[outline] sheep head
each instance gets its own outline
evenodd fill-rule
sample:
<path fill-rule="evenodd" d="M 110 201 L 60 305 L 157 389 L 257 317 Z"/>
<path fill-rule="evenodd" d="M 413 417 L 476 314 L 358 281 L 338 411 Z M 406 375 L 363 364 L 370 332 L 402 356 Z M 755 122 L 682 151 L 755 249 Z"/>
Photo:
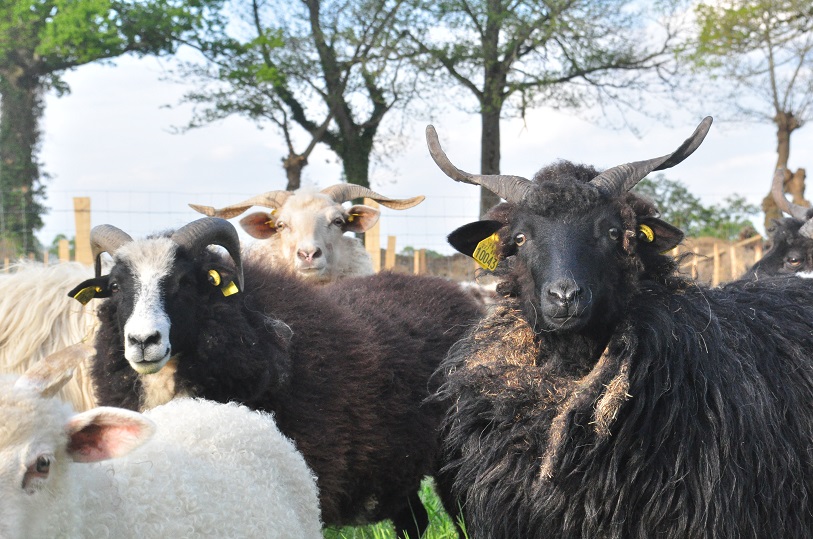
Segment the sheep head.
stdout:
<path fill-rule="evenodd" d="M 0 536 L 6 538 L 42 536 L 48 519 L 63 515 L 53 508 L 71 506 L 68 464 L 72 462 L 94 462 L 127 454 L 151 438 L 154 431 L 154 423 L 139 414 L 115 408 L 98 408 L 77 414 L 66 404 L 52 397 L 70 378 L 75 367 L 94 350 L 84 345 L 75 345 L 49 356 L 32 366 L 20 378 L 6 377 L 0 379 L 0 491 L 3 501 L 0 505 Z"/>
<path fill-rule="evenodd" d="M 746 278 L 756 278 L 764 276 L 782 274 L 796 274 L 802 277 L 813 277 L 813 209 L 790 202 L 784 196 L 784 186 L 786 169 L 780 168 L 775 171 L 772 187 L 772 194 L 778 208 L 792 217 L 776 220 L 769 232 L 769 248 L 764 257 L 755 264 L 744 277 Z"/>
<path fill-rule="evenodd" d="M 96 278 L 85 281 L 68 293 L 84 303 L 93 297 L 104 298 L 117 294 L 127 299 L 117 313 L 124 338 L 125 357 L 133 369 L 142 374 L 151 374 L 160 371 L 172 357 L 170 313 L 174 309 L 194 308 L 194 299 L 200 297 L 199 290 L 216 291 L 226 296 L 236 293 L 243 288 L 243 273 L 237 232 L 229 222 L 218 218 L 204 218 L 188 224 L 169 235 L 134 242 L 129 235 L 110 225 L 100 225 L 90 232 L 97 272 Z M 234 262 L 234 268 L 219 263 L 201 266 L 195 264 L 195 260 L 202 255 L 209 245 L 218 245 L 226 249 Z M 109 275 L 101 276 L 98 260 L 103 252 L 113 253 L 114 265 Z M 167 303 L 169 297 L 180 298 L 177 305 Z M 187 302 L 181 306 L 182 299 Z"/>
<path fill-rule="evenodd" d="M 414 206 L 425 200 L 423 196 L 400 200 L 391 199 L 364 187 L 352 184 L 342 183 L 318 191 L 304 187 L 294 192 L 284 191 L 271 191 L 230 206 L 218 209 L 210 207 L 190 204 L 193 209 L 207 215 L 228 218 L 240 215 L 253 206 L 265 206 L 271 210 L 254 212 L 241 219 L 240 224 L 245 231 L 254 238 L 272 241 L 267 246 L 275 263 L 287 268 L 303 278 L 316 281 L 329 281 L 334 279 L 340 271 L 340 266 L 344 258 L 358 256 L 358 252 L 350 252 L 348 247 L 354 240 L 342 237 L 346 232 L 359 233 L 369 230 L 379 219 L 379 210 L 362 204 L 344 208 L 343 203 L 356 198 L 367 197 L 393 209 L 406 209 Z"/>
<path fill-rule="evenodd" d="M 657 211 L 653 204 L 628 191 L 650 172 L 674 166 L 691 154 L 703 140 L 711 124 L 711 118 L 706 118 L 691 136 L 675 152 L 658 158 L 620 165 L 599 173 L 595 168 L 562 162 L 543 169 L 531 180 L 516 176 L 470 174 L 454 167 L 442 151 L 433 128 L 427 127 L 427 137 L 431 155 L 443 172 L 456 180 L 483 186 L 508 201 L 493 208 L 488 219 L 466 225 L 448 235 L 451 245 L 466 255 L 492 260 L 495 273 L 507 277 L 501 290 L 518 296 L 525 316 L 536 332 L 608 334 L 619 318 L 630 295 L 635 293 L 637 282 L 645 274 L 671 267 L 668 259 L 659 254 L 678 245 L 684 235 L 680 230 L 657 218 Z"/>

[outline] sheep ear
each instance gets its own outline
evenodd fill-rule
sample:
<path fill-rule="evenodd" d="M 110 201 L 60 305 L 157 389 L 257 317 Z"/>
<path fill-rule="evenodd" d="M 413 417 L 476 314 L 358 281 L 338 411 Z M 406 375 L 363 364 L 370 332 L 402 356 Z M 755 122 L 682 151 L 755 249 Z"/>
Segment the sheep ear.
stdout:
<path fill-rule="evenodd" d="M 371 207 L 362 205 L 354 205 L 348 209 L 348 217 L 343 227 L 343 231 L 355 232 L 357 233 L 366 231 L 376 224 L 380 215 L 380 211 Z"/>
<path fill-rule="evenodd" d="M 493 220 L 482 220 L 467 224 L 457 229 L 448 235 L 447 239 L 451 246 L 460 252 L 468 256 L 472 257 L 479 243 L 492 235 L 505 225 L 502 222 Z"/>
<path fill-rule="evenodd" d="M 65 427 L 69 438 L 67 452 L 75 462 L 97 462 L 126 455 L 149 440 L 155 432 L 155 424 L 143 415 L 133 411 L 109 407 L 99 407 L 72 416 Z"/>
<path fill-rule="evenodd" d="M 239 222 L 244 231 L 254 238 L 261 239 L 267 239 L 276 234 L 275 220 L 272 213 L 262 212 L 254 212 L 243 218 Z"/>
<path fill-rule="evenodd" d="M 653 217 L 644 217 L 639 220 L 639 229 L 647 236 L 651 235 L 642 227 L 648 228 L 651 232 L 652 238 L 650 241 L 643 244 L 645 249 L 652 249 L 659 253 L 667 252 L 680 244 L 684 237 L 683 231 L 676 227 L 660 219 Z M 642 244 L 639 240 L 639 249 Z"/>
<path fill-rule="evenodd" d="M 100 277 L 86 280 L 68 292 L 68 296 L 75 299 L 84 305 L 93 299 L 101 299 L 110 297 L 111 293 L 109 285 L 109 276 L 105 275 Z"/>
<path fill-rule="evenodd" d="M 78 343 L 51 354 L 30 366 L 20 378 L 15 382 L 15 387 L 23 387 L 33 390 L 44 398 L 52 397 L 70 380 L 77 366 L 94 354 L 94 348 L 82 343 Z"/>

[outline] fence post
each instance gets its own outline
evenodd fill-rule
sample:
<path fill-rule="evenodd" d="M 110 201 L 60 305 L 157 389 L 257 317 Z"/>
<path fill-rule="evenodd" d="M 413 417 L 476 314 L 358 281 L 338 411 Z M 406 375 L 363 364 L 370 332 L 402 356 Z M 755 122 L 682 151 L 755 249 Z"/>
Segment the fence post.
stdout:
<path fill-rule="evenodd" d="M 385 256 L 385 269 L 390 270 L 395 267 L 396 259 L 396 236 L 389 235 L 387 239 L 387 246 Z"/>
<path fill-rule="evenodd" d="M 740 274 L 739 265 L 739 261 L 736 252 L 736 248 L 733 244 L 729 246 L 729 250 L 731 270 L 730 272 L 732 280 L 736 279 Z"/>
<path fill-rule="evenodd" d="M 414 259 L 413 270 L 414 274 L 422 274 L 426 272 L 426 254 L 425 249 L 414 250 Z"/>
<path fill-rule="evenodd" d="M 377 273 L 381 270 L 381 257 L 380 234 L 380 221 L 377 221 L 376 224 L 365 232 L 365 249 L 370 256 L 372 260 L 373 271 Z M 363 204 L 380 210 L 379 204 L 375 201 L 369 198 L 364 198 Z"/>
<path fill-rule="evenodd" d="M 763 256 L 762 243 L 761 241 L 760 241 L 756 243 L 754 251 L 755 252 L 754 263 L 758 262 L 762 257 Z"/>
<path fill-rule="evenodd" d="M 691 269 L 691 273 L 692 279 L 698 279 L 698 260 L 699 248 L 694 246 L 693 251 L 693 257 Z"/>
<path fill-rule="evenodd" d="M 90 213 L 91 205 L 91 199 L 88 197 L 73 197 L 74 207 L 76 233 L 75 240 L 75 260 L 89 266 L 93 263 L 90 241 L 90 231 L 91 217 Z"/>
<path fill-rule="evenodd" d="M 59 240 L 58 245 L 58 258 L 60 262 L 66 262 L 70 260 L 70 249 L 69 240 L 64 238 Z"/>
<path fill-rule="evenodd" d="M 720 253 L 718 243 L 715 241 L 713 245 L 713 265 L 712 282 L 712 286 L 718 286 L 720 282 Z"/>

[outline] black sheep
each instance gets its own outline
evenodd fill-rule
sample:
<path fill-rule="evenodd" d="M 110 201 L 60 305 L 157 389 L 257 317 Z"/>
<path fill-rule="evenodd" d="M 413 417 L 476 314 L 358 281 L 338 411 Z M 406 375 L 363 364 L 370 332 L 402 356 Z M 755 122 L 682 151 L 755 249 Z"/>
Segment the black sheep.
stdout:
<path fill-rule="evenodd" d="M 769 248 L 764 257 L 753 265 L 743 277 L 745 279 L 756 279 L 771 275 L 788 274 L 796 274 L 801 277 L 813 278 L 813 209 L 795 204 L 786 199 L 783 191 L 785 168 L 779 168 L 775 173 L 772 189 L 772 195 L 779 209 L 792 216 L 776 220 L 769 232 Z"/>
<path fill-rule="evenodd" d="M 499 238 L 492 246 L 498 257 L 503 303 L 451 351 L 440 372 L 447 377 L 438 396 L 453 403 L 444 419 L 446 472 L 455 478 L 455 491 L 464 502 L 463 511 L 471 538 L 718 538 L 813 537 L 813 299 L 813 288 L 803 280 L 783 277 L 733 283 L 713 290 L 678 276 L 674 259 L 660 254 L 681 240 L 681 232 L 656 218 L 653 205 L 628 192 L 647 172 L 677 164 L 699 145 L 710 123 L 709 118 L 676 153 L 662 158 L 622 165 L 599 174 L 594 169 L 563 162 L 540 171 L 532 181 L 516 177 L 474 176 L 452 167 L 429 130 L 430 150 L 441 168 L 454 179 L 483 185 L 508 201 L 492 211 L 493 219 L 467 225 L 449 235 L 450 243 L 469 255 L 488 246 L 479 242 L 497 232 Z"/>
<path fill-rule="evenodd" d="M 97 338 L 93 373 L 99 404 L 137 409 L 157 405 L 177 395 L 192 395 L 222 402 L 235 400 L 254 408 L 273 412 L 281 431 L 293 439 L 318 478 L 323 521 L 331 525 L 360 524 L 392 517 L 398 530 L 408 530 L 412 537 L 422 532 L 428 520 L 417 496 L 421 479 L 436 472 L 439 454 L 438 428 L 443 408 L 421 403 L 435 388 L 429 380 L 449 348 L 480 315 L 477 305 L 456 284 L 439 278 L 385 274 L 349 279 L 320 289 L 289 274 L 256 264 L 241 265 L 236 233 L 226 220 L 209 218 L 191 223 L 173 234 L 136 241 L 110 225 L 93 229 L 94 256 L 106 251 L 114 253 L 114 265 L 109 274 L 84 283 L 71 293 L 88 290 L 97 297 L 111 297 L 98 308 L 101 325 Z M 226 247 L 233 259 L 205 248 L 210 243 Z"/>

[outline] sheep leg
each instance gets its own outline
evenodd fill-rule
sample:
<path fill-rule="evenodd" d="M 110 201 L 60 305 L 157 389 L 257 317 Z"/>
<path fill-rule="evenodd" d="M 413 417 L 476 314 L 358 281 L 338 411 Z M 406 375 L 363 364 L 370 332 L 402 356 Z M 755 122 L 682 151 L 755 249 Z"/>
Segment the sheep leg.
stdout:
<path fill-rule="evenodd" d="M 428 515 L 419 496 L 417 490 L 410 495 L 404 508 L 399 511 L 392 519 L 398 538 L 420 538 L 428 527 L 429 523 Z"/>

